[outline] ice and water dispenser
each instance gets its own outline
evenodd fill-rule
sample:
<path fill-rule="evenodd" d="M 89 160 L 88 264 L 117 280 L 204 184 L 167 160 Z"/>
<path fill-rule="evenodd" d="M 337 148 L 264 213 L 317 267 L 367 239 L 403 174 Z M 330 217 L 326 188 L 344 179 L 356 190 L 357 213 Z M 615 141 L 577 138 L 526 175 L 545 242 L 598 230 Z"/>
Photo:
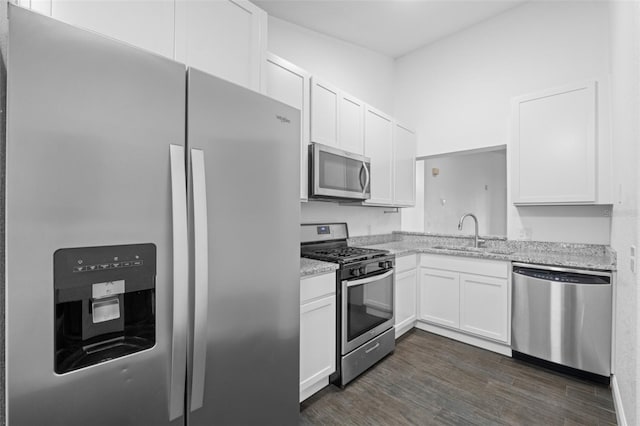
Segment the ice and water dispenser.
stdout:
<path fill-rule="evenodd" d="M 55 342 L 55 372 L 61 374 L 140 351 L 154 346 L 156 337 L 155 306 L 156 251 L 154 243 L 129 245 L 60 249 L 54 253 Z"/>

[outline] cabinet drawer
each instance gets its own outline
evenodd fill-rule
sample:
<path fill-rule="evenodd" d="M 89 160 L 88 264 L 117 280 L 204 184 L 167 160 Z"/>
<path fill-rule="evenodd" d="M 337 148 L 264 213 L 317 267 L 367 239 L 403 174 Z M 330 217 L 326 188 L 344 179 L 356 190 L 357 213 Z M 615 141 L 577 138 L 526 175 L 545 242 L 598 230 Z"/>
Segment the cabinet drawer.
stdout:
<path fill-rule="evenodd" d="M 416 254 L 410 254 L 408 255 L 404 255 L 400 257 L 396 257 L 396 266 L 395 264 L 396 272 L 398 273 L 416 268 L 417 264 Z"/>
<path fill-rule="evenodd" d="M 333 273 L 323 274 L 301 279 L 300 298 L 301 303 L 323 296 L 335 294 L 336 292 L 336 276 L 334 271 Z"/>
<path fill-rule="evenodd" d="M 421 266 L 436 269 L 447 270 L 466 273 L 504 278 L 508 278 L 509 268 L 509 262 L 492 260 L 479 258 L 472 258 L 452 256 L 428 254 L 422 254 L 420 262 Z"/>

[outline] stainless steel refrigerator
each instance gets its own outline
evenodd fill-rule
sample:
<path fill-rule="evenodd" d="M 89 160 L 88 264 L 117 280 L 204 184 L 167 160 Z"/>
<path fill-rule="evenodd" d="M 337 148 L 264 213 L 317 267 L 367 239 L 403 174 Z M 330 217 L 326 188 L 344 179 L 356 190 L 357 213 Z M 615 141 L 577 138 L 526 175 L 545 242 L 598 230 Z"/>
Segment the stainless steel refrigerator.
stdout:
<path fill-rule="evenodd" d="M 298 422 L 299 318 L 299 110 L 170 60 L 10 5 L 7 77 L 6 234 L 6 402 L 8 425 L 134 425 L 293 424 Z"/>

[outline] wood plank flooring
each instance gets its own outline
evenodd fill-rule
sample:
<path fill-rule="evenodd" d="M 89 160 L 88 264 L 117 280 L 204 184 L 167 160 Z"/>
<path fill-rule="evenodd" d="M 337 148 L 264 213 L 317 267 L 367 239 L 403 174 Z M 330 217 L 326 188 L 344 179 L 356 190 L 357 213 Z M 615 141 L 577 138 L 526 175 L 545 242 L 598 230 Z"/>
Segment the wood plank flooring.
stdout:
<path fill-rule="evenodd" d="M 611 392 L 608 387 L 537 367 L 530 364 L 419 330 L 413 330 L 399 340 L 394 353 L 350 384 L 343 390 L 331 385 L 301 404 L 300 425 L 546 425 L 606 425 L 617 424 Z"/>

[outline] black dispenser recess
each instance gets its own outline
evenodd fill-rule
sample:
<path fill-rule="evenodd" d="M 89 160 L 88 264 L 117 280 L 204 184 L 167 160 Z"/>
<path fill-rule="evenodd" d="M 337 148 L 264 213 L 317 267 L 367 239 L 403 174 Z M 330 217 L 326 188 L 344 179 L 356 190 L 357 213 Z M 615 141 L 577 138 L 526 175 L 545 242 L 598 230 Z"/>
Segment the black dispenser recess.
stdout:
<path fill-rule="evenodd" d="M 128 245 L 59 249 L 54 254 L 55 345 L 55 372 L 61 374 L 100 363 L 153 347 L 155 343 L 155 305 L 156 247 L 153 243 Z"/>

